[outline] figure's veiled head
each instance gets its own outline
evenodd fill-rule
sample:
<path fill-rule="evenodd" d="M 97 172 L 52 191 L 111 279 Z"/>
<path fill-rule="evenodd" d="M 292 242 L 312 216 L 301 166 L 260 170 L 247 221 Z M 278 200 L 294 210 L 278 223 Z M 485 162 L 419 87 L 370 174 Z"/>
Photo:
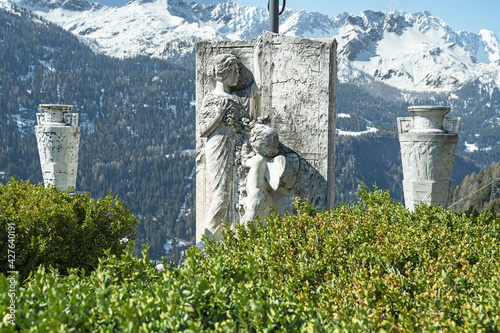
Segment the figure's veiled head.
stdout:
<path fill-rule="evenodd" d="M 261 124 L 256 124 L 251 131 L 250 138 L 250 143 L 252 147 L 258 154 L 263 155 L 268 157 L 272 157 L 276 156 L 279 152 L 278 148 L 279 142 L 279 138 L 278 133 L 274 129 L 269 126 Z"/>
<path fill-rule="evenodd" d="M 234 56 L 230 54 L 220 54 L 213 57 L 212 62 L 212 68 L 210 71 L 210 75 L 216 80 L 224 83 L 229 86 L 233 87 L 237 85 L 239 76 L 240 64 L 239 60 Z"/>

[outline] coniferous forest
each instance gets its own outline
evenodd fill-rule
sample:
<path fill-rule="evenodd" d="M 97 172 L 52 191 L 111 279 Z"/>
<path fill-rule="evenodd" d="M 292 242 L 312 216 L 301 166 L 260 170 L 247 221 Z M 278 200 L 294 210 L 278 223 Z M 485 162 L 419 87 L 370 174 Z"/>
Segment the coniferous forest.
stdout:
<path fill-rule="evenodd" d="M 17 10 L 16 15 L 0 9 L 0 181 L 6 183 L 11 177 L 37 183 L 42 181 L 42 177 L 34 132 L 35 114 L 40 111 L 38 105 L 44 103 L 74 104 L 80 119 L 81 131 L 77 190 L 90 192 L 92 197 L 101 198 L 111 193 L 124 201 L 138 218 L 136 252 L 147 242 L 150 246 L 149 255 L 155 259 L 165 254 L 164 245 L 168 237 L 194 241 L 195 227 L 194 149 L 195 143 L 195 82 L 194 57 L 172 61 L 142 57 L 119 59 L 97 54 L 76 37 L 53 24 L 44 21 L 23 10 Z M 394 201 L 402 201 L 402 174 L 398 140 L 396 130 L 396 117 L 409 115 L 407 107 L 413 104 L 447 104 L 447 95 L 418 94 L 410 102 L 400 98 L 401 92 L 382 84 L 369 85 L 340 83 L 337 94 L 337 113 L 350 114 L 350 118 L 337 118 L 337 128 L 347 131 L 360 131 L 371 125 L 379 130 L 376 134 L 360 136 L 336 136 L 336 202 L 353 203 L 358 199 L 358 183 L 377 184 L 379 188 L 389 190 Z M 474 82 L 455 93 L 463 100 L 469 100 L 467 106 L 456 106 L 452 115 L 464 117 L 452 181 L 456 186 L 469 174 L 500 159 L 500 150 L 494 141 L 498 134 L 484 125 L 483 110 L 486 106 L 484 98 L 472 98 L 480 92 Z M 464 154 L 464 142 L 473 138 L 484 146 L 490 144 L 494 146 L 491 150 Z M 487 108 L 498 107 L 500 95 L 497 88 L 489 98 L 496 101 Z"/>
<path fill-rule="evenodd" d="M 26 11 L 19 16 L 0 11 L 0 30 L 1 34 L 0 61 L 1 94 L 0 101 L 0 169 L 4 183 L 12 177 L 37 183 L 42 181 L 36 140 L 33 130 L 36 112 L 41 112 L 37 105 L 44 103 L 74 104 L 80 119 L 81 131 L 77 190 L 90 192 L 93 197 L 103 197 L 111 192 L 123 200 L 140 219 L 137 229 L 137 244 L 147 243 L 151 245 L 152 257 L 162 256 L 166 236 L 190 239 L 194 236 L 194 214 L 189 214 L 189 207 L 193 207 L 194 127 L 194 71 L 171 64 L 165 61 L 143 57 L 120 60 L 96 54 L 75 37 L 50 23 L 32 21 Z"/>

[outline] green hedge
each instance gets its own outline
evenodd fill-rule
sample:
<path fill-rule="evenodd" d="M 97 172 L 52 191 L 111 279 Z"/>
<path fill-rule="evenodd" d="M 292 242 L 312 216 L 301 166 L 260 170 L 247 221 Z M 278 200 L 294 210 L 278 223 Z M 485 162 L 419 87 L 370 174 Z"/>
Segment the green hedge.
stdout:
<path fill-rule="evenodd" d="M 0 271 L 4 273 L 8 271 L 19 271 L 21 280 L 25 279 L 31 271 L 36 271 L 39 265 L 51 266 L 65 272 L 67 268 L 80 267 L 88 272 L 97 266 L 99 257 L 103 255 L 103 250 L 110 248 L 112 253 L 120 254 L 126 246 L 120 244 L 120 239 L 127 237 L 134 240 L 134 231 L 136 219 L 122 202 L 111 196 L 96 200 L 85 194 L 78 194 L 73 197 L 67 192 L 63 192 L 53 187 L 45 189 L 41 184 L 34 185 L 24 181 L 17 181 L 13 179 L 5 185 L 0 184 L 0 247 L 1 251 Z M 8 256 L 8 248 L 15 252 L 15 258 Z"/>
<path fill-rule="evenodd" d="M 353 207 L 342 205 L 332 212 L 319 212 L 305 202 L 296 202 L 298 215 L 270 216 L 267 227 L 238 228 L 238 238 L 227 229 L 222 243 L 206 241 L 204 254 L 195 248 L 189 249 L 183 266 L 158 271 L 146 256 L 140 260 L 133 256 L 132 245 L 120 258 L 109 253 L 89 277 L 74 269 L 68 277 L 53 271 L 40 269 L 16 294 L 17 317 L 13 327 L 5 317 L 0 329 L 7 332 L 17 330 L 36 332 L 71 331 L 80 332 L 234 332 L 336 332 L 401 331 L 498 332 L 500 323 L 500 218 L 489 212 L 473 215 L 458 215 L 440 208 L 417 207 L 413 214 L 399 204 L 392 203 L 387 193 L 362 189 L 360 203 Z M 0 311 L 7 312 L 9 280 L 4 276 L 0 281 Z"/>

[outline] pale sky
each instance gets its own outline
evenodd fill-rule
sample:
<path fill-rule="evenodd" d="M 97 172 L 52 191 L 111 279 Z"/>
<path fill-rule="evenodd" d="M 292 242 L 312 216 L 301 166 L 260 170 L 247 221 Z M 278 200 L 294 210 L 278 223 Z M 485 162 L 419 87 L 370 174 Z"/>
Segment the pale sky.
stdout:
<path fill-rule="evenodd" d="M 463 30 L 476 33 L 482 29 L 492 30 L 499 39 L 500 37 L 500 0 L 340 0 L 286 0 L 286 7 L 309 12 L 319 12 L 334 17 L 343 12 L 355 13 L 369 9 L 386 13 L 393 9 L 413 13 L 425 10 L 430 11 L 433 15 L 442 19 L 447 23 L 455 30 Z M 233 0 L 233 2 L 253 6 L 267 7 L 267 0 Z M 128 2 L 127 0 L 89 0 L 109 5 L 120 6 Z M 200 3 L 210 3 L 223 2 L 227 0 L 195 0 Z M 188 2 L 194 1 L 193 0 L 184 0 Z M 284 0 L 280 0 L 281 5 Z"/>

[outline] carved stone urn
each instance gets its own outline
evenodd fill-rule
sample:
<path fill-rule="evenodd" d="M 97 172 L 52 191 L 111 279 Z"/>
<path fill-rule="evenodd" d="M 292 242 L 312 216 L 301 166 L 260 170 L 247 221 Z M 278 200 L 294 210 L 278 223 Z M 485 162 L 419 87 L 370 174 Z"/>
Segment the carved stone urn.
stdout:
<path fill-rule="evenodd" d="M 450 107 L 438 106 L 413 106 L 408 109 L 415 117 L 402 117 L 397 119 L 399 137 L 404 178 L 403 182 L 405 205 L 409 210 L 413 211 L 415 206 L 420 203 L 425 203 L 430 206 L 440 205 L 447 208 L 450 189 L 452 172 L 461 119 L 445 117 L 450 111 Z"/>
<path fill-rule="evenodd" d="M 64 191 L 70 188 L 74 190 L 76 187 L 80 130 L 78 126 L 78 114 L 74 113 L 68 113 L 73 110 L 73 105 L 45 104 L 39 105 L 45 113 L 37 113 L 37 118 L 38 126 L 35 126 L 35 132 L 37 139 L 39 153 L 44 182 L 44 186 L 52 185 Z"/>

